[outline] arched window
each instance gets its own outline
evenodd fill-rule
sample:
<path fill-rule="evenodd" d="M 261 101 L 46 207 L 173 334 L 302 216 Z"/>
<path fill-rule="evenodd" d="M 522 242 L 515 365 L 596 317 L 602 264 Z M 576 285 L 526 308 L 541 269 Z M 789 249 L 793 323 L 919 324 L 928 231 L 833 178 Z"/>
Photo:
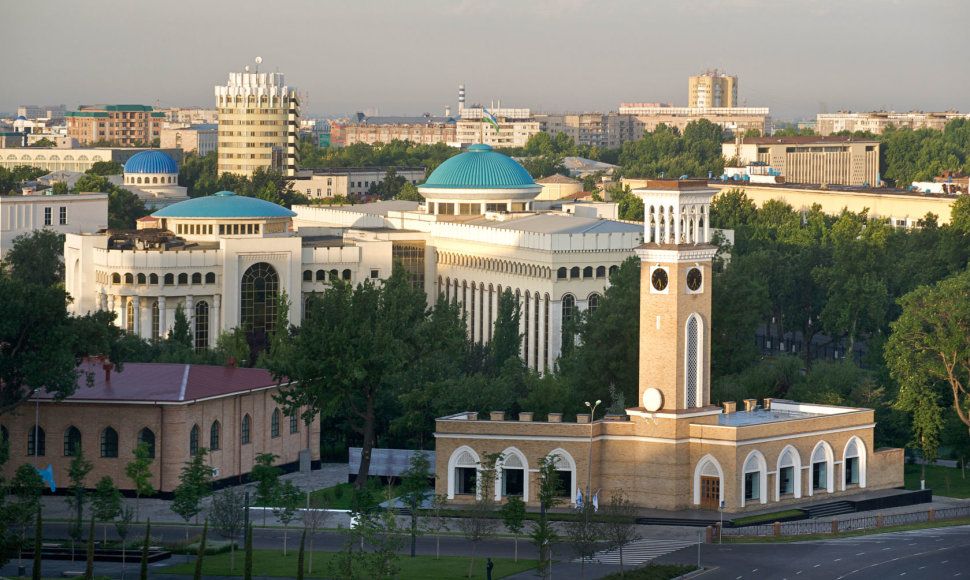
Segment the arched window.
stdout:
<path fill-rule="evenodd" d="M 142 184 L 142 177 L 138 176 L 140 177 L 137 177 L 137 184 Z"/>
<path fill-rule="evenodd" d="M 596 268 L 596 278 L 600 278 L 605 277 L 606 273 L 606 269 L 605 266 L 600 266 Z"/>
<path fill-rule="evenodd" d="M 558 497 L 568 498 L 571 503 L 576 501 L 575 491 L 577 483 L 576 470 L 576 465 L 571 455 L 563 449 L 559 448 L 547 454 L 548 460 L 552 461 L 555 466 L 555 473 L 558 480 L 556 487 L 558 491 Z"/>
<path fill-rule="evenodd" d="M 134 301 L 129 297 L 126 301 L 126 329 L 128 332 L 132 332 L 134 328 L 135 313 L 134 308 Z"/>
<path fill-rule="evenodd" d="M 703 339 L 699 314 L 694 313 L 688 319 L 686 327 L 685 352 L 685 404 L 686 408 L 698 407 L 703 405 L 701 389 L 702 379 L 702 372 L 701 365 L 703 357 L 702 349 Z"/>
<path fill-rule="evenodd" d="M 342 272 L 342 279 L 345 281 L 350 281 L 351 279 L 351 270 L 349 269 L 344 269 Z"/>
<path fill-rule="evenodd" d="M 46 451 L 46 437 L 44 429 L 38 426 L 30 427 L 27 434 L 27 456 L 44 456 Z"/>
<path fill-rule="evenodd" d="M 134 275 L 130 273 L 126 273 L 124 276 L 124 280 L 126 285 L 133 285 L 134 281 Z"/>
<path fill-rule="evenodd" d="M 155 433 L 150 429 L 146 427 L 139 431 L 137 438 L 137 443 L 140 444 L 145 443 L 148 449 L 148 458 L 155 458 Z"/>
<path fill-rule="evenodd" d="M 210 428 L 210 444 L 209 446 L 210 450 L 216 450 L 220 449 L 220 425 L 219 421 L 213 421 L 213 422 Z"/>
<path fill-rule="evenodd" d="M 139 273 L 137 276 L 137 284 L 140 285 L 146 285 L 146 275 L 143 273 Z"/>
<path fill-rule="evenodd" d="M 216 274 L 213 272 L 208 272 L 205 276 L 205 283 L 208 284 L 214 284 L 216 281 Z"/>
<path fill-rule="evenodd" d="M 184 285 L 188 284 L 188 276 L 186 273 L 182 273 L 178 275 L 178 284 L 180 285 Z"/>
<path fill-rule="evenodd" d="M 289 418 L 289 422 L 290 434 L 294 434 L 299 432 L 299 420 L 298 415 L 294 409 L 293 414 L 291 414 Z"/>
<path fill-rule="evenodd" d="M 149 275 L 148 279 L 149 281 L 149 285 L 158 285 L 159 281 L 158 275 L 155 273 L 153 273 Z"/>
<path fill-rule="evenodd" d="M 567 269 L 564 267 L 560 267 L 557 271 L 557 279 L 566 279 L 567 277 Z"/>
<path fill-rule="evenodd" d="M 758 450 L 750 452 L 744 464 L 742 476 L 743 490 L 743 496 L 741 502 L 743 508 L 747 502 L 761 501 L 762 504 L 767 502 L 767 465 L 764 456 Z"/>
<path fill-rule="evenodd" d="M 593 268 L 590 266 L 588 266 L 583 269 L 583 278 L 585 279 L 592 278 L 593 276 Z"/>
<path fill-rule="evenodd" d="M 201 284 L 202 282 L 202 277 L 201 273 L 193 273 L 192 276 L 192 284 Z"/>
<path fill-rule="evenodd" d="M 789 445 L 782 450 L 779 456 L 777 468 L 776 487 L 776 502 L 784 497 L 782 496 L 791 495 L 796 498 L 801 497 L 801 464 L 800 457 L 797 450 L 793 446 Z"/>
<path fill-rule="evenodd" d="M 502 496 L 519 496 L 528 499 L 528 479 L 526 475 L 528 471 L 527 461 L 523 453 L 513 446 L 502 452 L 503 458 L 500 466 L 501 485 L 496 487 L 496 499 L 500 500 Z"/>
<path fill-rule="evenodd" d="M 321 282 L 325 282 L 326 280 L 326 276 L 327 274 L 325 270 L 321 269 L 320 269 L 316 271 L 315 276 L 316 281 Z"/>
<path fill-rule="evenodd" d="M 575 312 L 575 298 L 571 294 L 567 294 L 562 297 L 561 305 L 562 313 L 562 320 L 564 324 L 572 320 Z"/>
<path fill-rule="evenodd" d="M 600 295 L 596 293 L 593 293 L 588 296 L 587 302 L 590 313 L 595 312 L 599 308 L 600 302 Z"/>
<path fill-rule="evenodd" d="M 192 457 L 197 454 L 199 448 L 199 444 L 200 430 L 198 425 L 193 425 L 190 432 L 189 447 L 189 452 Z"/>
<path fill-rule="evenodd" d="M 158 182 L 158 177 L 156 176 L 151 179 L 153 180 L 152 182 L 153 184 L 157 184 Z"/>
<path fill-rule="evenodd" d="M 280 421 L 281 415 L 280 411 L 277 407 L 273 412 L 271 416 L 271 437 L 276 438 L 280 436 Z"/>
<path fill-rule="evenodd" d="M 264 262 L 260 262 L 247 269 L 241 280 L 241 320 L 243 328 L 251 332 L 271 332 L 275 322 L 277 298 L 279 287 L 279 279 L 274 267 Z"/>
<path fill-rule="evenodd" d="M 112 280 L 112 284 L 121 284 L 121 277 L 119 273 L 113 273 L 111 278 Z"/>
<path fill-rule="evenodd" d="M 813 495 L 816 492 L 826 491 L 830 493 L 834 491 L 834 470 L 833 468 L 834 456 L 831 446 L 825 441 L 820 441 L 813 451 L 811 459 L 812 475 L 812 483 L 809 493 Z"/>
<path fill-rule="evenodd" d="M 612 276 L 617 270 L 618 272 L 618 266 L 614 265 L 609 268 L 609 274 Z"/>
<path fill-rule="evenodd" d="M 174 283 L 174 275 L 171 273 L 167 273 L 169 274 L 165 274 L 163 280 L 163 284 L 167 286 L 175 284 Z"/>
<path fill-rule="evenodd" d="M 245 414 L 242 420 L 241 427 L 241 444 L 249 444 L 251 441 L 251 418 L 249 414 Z"/>
<path fill-rule="evenodd" d="M 580 276 L 580 268 L 576 266 L 575 266 L 570 269 L 570 279 L 578 279 Z"/>
<path fill-rule="evenodd" d="M 118 458 L 118 433 L 111 427 L 106 427 L 101 434 L 101 458 Z"/>
<path fill-rule="evenodd" d="M 73 457 L 77 455 L 77 451 L 81 446 L 81 433 L 76 427 L 72 425 L 65 431 L 64 438 L 64 457 Z"/>
<path fill-rule="evenodd" d="M 843 490 L 850 485 L 857 485 L 861 488 L 866 488 L 866 450 L 863 442 L 860 438 L 853 436 L 846 445 L 843 455 L 843 475 L 844 473 L 842 488 Z"/>
<path fill-rule="evenodd" d="M 195 306 L 195 347 L 197 352 L 204 352 L 208 347 L 210 330 L 209 329 L 209 304 L 205 301 L 199 301 Z"/>
<path fill-rule="evenodd" d="M 303 273 L 303 281 L 312 281 L 313 279 L 313 274 L 311 270 L 305 270 Z"/>
<path fill-rule="evenodd" d="M 447 493 L 449 499 L 453 499 L 455 495 L 472 495 L 477 493 L 477 474 L 479 458 L 476 452 L 467 446 L 462 446 L 454 451 L 449 459 L 449 476 Z"/>

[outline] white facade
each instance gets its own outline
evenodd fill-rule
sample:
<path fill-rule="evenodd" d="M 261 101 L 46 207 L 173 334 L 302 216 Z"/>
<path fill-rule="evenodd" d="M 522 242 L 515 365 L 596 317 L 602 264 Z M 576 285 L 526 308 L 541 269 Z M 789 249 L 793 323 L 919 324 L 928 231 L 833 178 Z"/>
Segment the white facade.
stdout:
<path fill-rule="evenodd" d="M 40 229 L 49 229 L 64 234 L 73 234 L 96 231 L 107 228 L 108 218 L 108 195 L 100 193 L 75 195 L 0 196 L 0 259 L 13 247 L 13 240 L 19 236 Z"/>

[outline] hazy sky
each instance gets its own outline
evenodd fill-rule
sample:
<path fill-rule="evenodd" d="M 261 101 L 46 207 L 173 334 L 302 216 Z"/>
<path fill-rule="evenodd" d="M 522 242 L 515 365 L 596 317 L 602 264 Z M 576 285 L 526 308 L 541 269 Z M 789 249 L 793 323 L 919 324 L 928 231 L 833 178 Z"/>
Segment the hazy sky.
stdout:
<path fill-rule="evenodd" d="M 12 111 L 20 104 L 56 104 L 127 103 L 214 107 L 213 87 L 261 55 L 261 71 L 284 71 L 288 84 L 310 94 L 305 112 L 318 115 L 346 115 L 362 109 L 387 114 L 442 113 L 447 103 L 455 110 L 457 84 L 465 83 L 469 103 L 501 100 L 504 106 L 529 107 L 536 111 L 615 110 L 622 101 L 658 101 L 686 105 L 688 76 L 716 67 L 739 77 L 739 98 L 750 106 L 770 106 L 774 117 L 812 116 L 820 110 L 970 110 L 970 52 L 968 48 L 969 0 L 370 0 L 222 1 L 0 0 L 7 63 L 0 84 L 0 111 Z"/>

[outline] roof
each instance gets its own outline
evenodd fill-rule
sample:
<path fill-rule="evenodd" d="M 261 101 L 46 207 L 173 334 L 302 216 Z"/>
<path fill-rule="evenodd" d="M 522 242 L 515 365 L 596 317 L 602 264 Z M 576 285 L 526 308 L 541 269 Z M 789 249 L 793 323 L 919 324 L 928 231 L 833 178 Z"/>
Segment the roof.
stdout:
<path fill-rule="evenodd" d="M 124 165 L 124 173 L 142 173 L 157 174 L 161 173 L 170 174 L 175 174 L 179 173 L 179 167 L 172 157 L 161 151 L 150 150 L 140 152 L 132 156 Z"/>
<path fill-rule="evenodd" d="M 445 161 L 432 173 L 424 184 L 418 190 L 430 188 L 455 189 L 503 189 L 536 188 L 536 183 L 527 171 L 517 162 L 505 155 L 494 151 L 492 147 L 484 144 L 473 144 L 466 151 Z"/>
<path fill-rule="evenodd" d="M 441 124 L 455 124 L 456 120 L 452 117 L 442 116 L 416 116 L 412 117 L 404 116 L 381 116 L 379 117 L 365 117 L 359 122 L 354 124 L 365 126 L 396 125 L 418 125 Z"/>
<path fill-rule="evenodd" d="M 375 215 L 387 215 L 389 211 L 413 211 L 417 210 L 420 202 L 401 200 L 388 200 L 370 203 L 349 205 L 337 205 L 325 206 L 328 209 Z"/>
<path fill-rule="evenodd" d="M 81 365 L 77 391 L 65 400 L 72 402 L 150 402 L 177 403 L 222 396 L 275 386 L 277 382 L 269 371 L 262 369 L 164 363 L 125 363 L 122 370 L 112 370 L 109 378 L 101 363 L 87 362 Z M 41 400 L 49 400 L 54 397 L 45 390 L 34 396 Z M 87 379 L 89 372 L 93 379 L 92 385 L 88 387 Z"/>
<path fill-rule="evenodd" d="M 549 214 L 537 214 L 506 221 L 497 221 L 485 219 L 481 219 L 465 222 L 470 225 L 499 229 L 548 234 L 575 234 L 634 233 L 643 231 L 642 225 L 599 218 L 590 218 L 571 215 Z"/>
<path fill-rule="evenodd" d="M 282 206 L 260 199 L 242 196 L 236 196 L 234 192 L 222 191 L 213 195 L 196 198 L 170 205 L 150 214 L 155 217 L 178 218 L 264 218 L 287 217 L 295 216 L 297 214 Z"/>
<path fill-rule="evenodd" d="M 582 182 L 557 173 L 542 179 L 536 180 L 536 183 L 541 185 L 552 184 L 558 184 L 581 185 Z"/>
<path fill-rule="evenodd" d="M 781 137 L 761 137 L 747 138 L 743 140 L 743 144 L 752 144 L 756 145 L 767 144 L 801 144 L 824 143 L 879 143 L 879 141 L 868 139 L 862 139 L 849 136 L 836 136 L 803 136 Z M 734 144 L 734 141 L 724 142 L 727 143 Z"/>

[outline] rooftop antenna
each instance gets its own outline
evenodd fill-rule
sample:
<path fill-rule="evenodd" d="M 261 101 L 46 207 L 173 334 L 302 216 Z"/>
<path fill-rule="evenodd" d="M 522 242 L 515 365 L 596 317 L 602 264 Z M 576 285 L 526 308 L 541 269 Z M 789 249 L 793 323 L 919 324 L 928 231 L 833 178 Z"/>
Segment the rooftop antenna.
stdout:
<path fill-rule="evenodd" d="M 258 68 L 262 61 L 262 59 L 260 56 L 256 56 L 254 60 L 256 64 L 255 72 L 258 74 Z"/>

